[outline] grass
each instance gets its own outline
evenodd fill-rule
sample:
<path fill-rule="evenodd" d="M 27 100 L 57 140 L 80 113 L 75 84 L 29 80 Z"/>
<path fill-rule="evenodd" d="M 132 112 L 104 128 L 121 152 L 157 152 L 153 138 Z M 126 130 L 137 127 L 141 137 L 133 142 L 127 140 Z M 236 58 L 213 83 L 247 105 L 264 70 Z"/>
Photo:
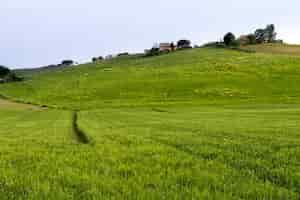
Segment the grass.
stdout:
<path fill-rule="evenodd" d="M 30 109 L 33 110 L 40 110 L 43 108 L 35 106 L 34 105 L 26 104 L 19 103 L 8 100 L 4 98 L 4 99 L 0 97 L 0 107 L 1 109 L 6 108 L 8 108 L 16 110 Z"/>
<path fill-rule="evenodd" d="M 250 50 L 262 53 L 272 54 L 283 55 L 296 56 L 300 56 L 300 45 L 279 44 L 278 44 L 263 44 L 259 45 L 250 45 L 242 47 L 242 49 Z"/>
<path fill-rule="evenodd" d="M 43 73 L 35 74 L 33 78 L 25 82 L 5 85 L 0 86 L 1 94 L 17 100 L 56 107 L 62 107 L 70 109 L 92 109 L 102 107 L 169 105 L 208 105 L 246 104 L 293 103 L 299 103 L 300 90 L 298 83 L 300 72 L 300 59 L 296 57 L 264 54 L 252 54 L 220 49 L 196 49 L 150 58 L 125 57 L 97 64 L 90 64 Z"/>
<path fill-rule="evenodd" d="M 48 110 L 30 105 L 0 101 L 0 197 L 4 199 L 267 199 L 300 199 L 300 193 L 300 125 L 299 83 L 300 77 L 300 58 L 292 56 L 272 55 L 262 53 L 252 54 L 220 49 L 195 49 L 151 58 L 131 57 L 119 58 L 97 64 L 89 64 L 65 69 L 33 73 L 32 78 L 22 83 L 0 85 L 0 94 L 15 100 L 40 105 L 49 105 Z"/>

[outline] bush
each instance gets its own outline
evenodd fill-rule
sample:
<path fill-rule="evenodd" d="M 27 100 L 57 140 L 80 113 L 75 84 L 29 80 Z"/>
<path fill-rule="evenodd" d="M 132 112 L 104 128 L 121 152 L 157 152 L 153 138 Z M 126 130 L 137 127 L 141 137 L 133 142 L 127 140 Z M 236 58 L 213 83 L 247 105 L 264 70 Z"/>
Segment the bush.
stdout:
<path fill-rule="evenodd" d="M 24 79 L 22 78 L 17 76 L 15 73 L 12 72 L 10 73 L 4 78 L 5 82 L 16 82 L 21 81 Z"/>
<path fill-rule="evenodd" d="M 220 43 L 221 42 L 213 41 L 215 42 L 210 42 L 206 43 L 200 47 L 217 47 Z"/>
<path fill-rule="evenodd" d="M 239 47 L 240 45 L 240 41 L 238 40 L 234 40 L 231 44 L 232 47 Z"/>
<path fill-rule="evenodd" d="M 145 56 L 155 56 L 160 55 L 160 53 L 159 48 L 154 47 L 149 50 L 147 51 L 146 52 Z"/>
<path fill-rule="evenodd" d="M 0 83 L 4 83 L 13 82 L 21 81 L 24 79 L 19 77 L 15 74 L 15 73 L 11 71 L 7 68 L 3 66 L 0 66 Z"/>
<path fill-rule="evenodd" d="M 224 43 L 218 42 L 216 45 L 217 48 L 225 48 L 226 46 Z"/>

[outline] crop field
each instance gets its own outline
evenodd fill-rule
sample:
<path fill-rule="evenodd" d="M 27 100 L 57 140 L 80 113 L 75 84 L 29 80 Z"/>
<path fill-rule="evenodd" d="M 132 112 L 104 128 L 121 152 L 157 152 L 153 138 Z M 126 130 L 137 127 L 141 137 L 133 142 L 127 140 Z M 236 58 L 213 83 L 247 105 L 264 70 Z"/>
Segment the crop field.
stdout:
<path fill-rule="evenodd" d="M 9 99 L 0 101 L 0 199 L 179 199 L 207 199 L 300 200 L 300 67 L 300 58 L 287 55 L 274 55 L 262 53 L 246 53 L 230 50 L 208 48 L 182 51 L 156 57 L 146 58 L 135 56 L 124 57 L 102 62 L 55 70 L 39 71 L 23 82 L 0 85 L 0 95 Z"/>

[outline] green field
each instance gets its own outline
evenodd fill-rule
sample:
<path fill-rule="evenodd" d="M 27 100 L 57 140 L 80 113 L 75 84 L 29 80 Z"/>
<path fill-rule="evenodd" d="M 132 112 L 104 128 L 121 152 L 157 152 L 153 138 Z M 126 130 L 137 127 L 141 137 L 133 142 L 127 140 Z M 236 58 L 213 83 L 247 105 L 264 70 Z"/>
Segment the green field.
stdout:
<path fill-rule="evenodd" d="M 250 50 L 262 53 L 272 54 L 283 55 L 296 56 L 300 56 L 300 45 L 279 44 L 261 44 L 259 45 L 250 45 L 242 46 L 241 48 L 243 49 Z"/>
<path fill-rule="evenodd" d="M 0 100 L 0 199 L 194 199 L 249 199 L 300 200 L 300 58 L 288 55 L 276 55 L 268 53 L 245 53 L 231 50 L 206 48 L 176 52 L 156 57 L 146 58 L 135 56 L 123 57 L 95 64 L 89 64 L 60 69 L 32 72 L 26 81 L 0 85 L 0 94 L 9 100 Z M 88 138 L 87 142 L 83 142 L 74 128 L 74 109 L 77 113 L 76 127 Z M 48 109 L 33 105 L 46 105 Z"/>

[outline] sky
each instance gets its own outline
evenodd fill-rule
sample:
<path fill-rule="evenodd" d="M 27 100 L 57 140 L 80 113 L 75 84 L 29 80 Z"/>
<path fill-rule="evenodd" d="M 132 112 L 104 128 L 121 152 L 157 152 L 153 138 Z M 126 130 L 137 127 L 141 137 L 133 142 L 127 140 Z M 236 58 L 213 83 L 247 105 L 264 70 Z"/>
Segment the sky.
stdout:
<path fill-rule="evenodd" d="M 31 68 L 60 63 L 63 59 L 70 59 L 82 63 L 90 61 L 92 57 L 125 52 L 143 52 L 144 49 L 149 48 L 156 42 L 169 42 L 181 39 L 189 39 L 195 44 L 202 44 L 206 42 L 220 40 L 226 32 L 232 32 L 237 36 L 247 33 L 254 32 L 256 28 L 262 28 L 271 23 L 275 24 L 279 38 L 289 43 L 300 43 L 300 14 L 299 10 L 300 4 L 299 0 L 287 0 L 283 1 L 259 0 L 246 1 L 242 0 L 228 0 L 224 1 L 216 0 L 203 1 L 199 0 L 125 0 L 44 0 L 0 0 L 0 64 L 13 68 Z"/>

